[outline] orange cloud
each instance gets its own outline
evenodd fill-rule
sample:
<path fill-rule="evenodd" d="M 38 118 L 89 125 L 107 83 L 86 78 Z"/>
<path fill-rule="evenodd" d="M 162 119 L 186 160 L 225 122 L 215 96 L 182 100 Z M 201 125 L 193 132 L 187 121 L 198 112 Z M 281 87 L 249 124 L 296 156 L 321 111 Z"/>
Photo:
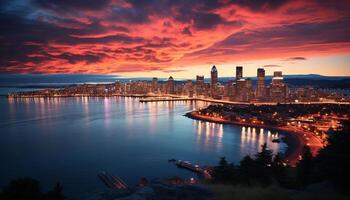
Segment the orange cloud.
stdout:
<path fill-rule="evenodd" d="M 348 54 L 350 50 L 350 16 L 348 12 L 350 6 L 347 1 L 270 1 L 272 0 L 252 1 L 218 0 L 208 1 L 195 0 L 191 1 L 137 1 L 117 0 L 89 1 L 73 0 L 68 2 L 55 0 L 35 0 L 25 6 L 16 6 L 16 2 L 9 2 L 0 6 L 0 23 L 2 27 L 0 33 L 0 73 L 86 73 L 103 74 L 148 71 L 178 72 L 184 70 L 177 67 L 182 66 L 188 70 L 191 66 L 206 65 L 210 63 L 225 63 L 245 60 L 280 59 L 304 56 L 310 57 L 315 56 Z"/>

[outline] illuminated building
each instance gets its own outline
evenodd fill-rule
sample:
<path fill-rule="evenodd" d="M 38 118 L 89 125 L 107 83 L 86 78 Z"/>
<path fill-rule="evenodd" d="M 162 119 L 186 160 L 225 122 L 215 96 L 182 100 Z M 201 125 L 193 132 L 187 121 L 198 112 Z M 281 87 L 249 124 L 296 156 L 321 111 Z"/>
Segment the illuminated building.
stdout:
<path fill-rule="evenodd" d="M 197 75 L 196 78 L 196 84 L 195 88 L 196 86 L 195 92 L 196 90 L 196 96 L 199 96 L 204 95 L 205 89 L 204 76 L 201 76 Z"/>
<path fill-rule="evenodd" d="M 114 88 L 115 93 L 122 93 L 124 89 L 123 86 L 123 85 L 120 81 L 116 81 L 114 84 L 115 90 Z"/>
<path fill-rule="evenodd" d="M 237 66 L 236 69 L 236 83 L 234 84 L 235 88 L 233 92 L 234 92 L 234 99 L 237 101 L 250 101 L 254 95 L 253 96 L 252 83 L 251 79 L 244 79 L 243 76 L 243 67 L 241 66 Z"/>
<path fill-rule="evenodd" d="M 175 94 L 175 85 L 174 80 L 172 76 L 170 76 L 167 82 L 167 93 L 170 94 Z"/>
<path fill-rule="evenodd" d="M 214 65 L 211 70 L 211 86 L 210 84 L 211 90 L 211 95 L 214 99 L 217 95 L 217 91 L 218 77 L 218 72 L 216 66 Z"/>
<path fill-rule="evenodd" d="M 248 101 L 248 97 L 247 82 L 245 79 L 241 78 L 242 79 L 236 80 L 236 95 L 235 99 L 238 101 Z"/>
<path fill-rule="evenodd" d="M 243 78 L 243 67 L 241 66 L 236 66 L 236 81 L 237 81 L 242 78 Z"/>
<path fill-rule="evenodd" d="M 193 97 L 193 85 L 192 80 L 187 80 L 185 84 L 185 89 L 184 87 L 185 93 L 183 93 L 189 97 Z"/>
<path fill-rule="evenodd" d="M 258 68 L 257 71 L 257 81 L 256 98 L 258 99 L 262 99 L 264 98 L 266 94 L 265 93 L 265 70 L 262 68 Z"/>
<path fill-rule="evenodd" d="M 153 79 L 152 77 L 152 92 L 154 93 L 158 93 L 158 78 L 154 77 Z"/>
<path fill-rule="evenodd" d="M 282 74 L 282 71 L 275 71 L 274 74 L 274 78 L 273 76 L 272 81 L 269 90 L 269 96 L 271 101 L 276 102 L 285 102 L 287 94 L 287 88 L 284 82 Z"/>
<path fill-rule="evenodd" d="M 218 82 L 218 72 L 216 66 L 214 65 L 211 70 L 211 85 L 213 86 L 217 84 Z"/>

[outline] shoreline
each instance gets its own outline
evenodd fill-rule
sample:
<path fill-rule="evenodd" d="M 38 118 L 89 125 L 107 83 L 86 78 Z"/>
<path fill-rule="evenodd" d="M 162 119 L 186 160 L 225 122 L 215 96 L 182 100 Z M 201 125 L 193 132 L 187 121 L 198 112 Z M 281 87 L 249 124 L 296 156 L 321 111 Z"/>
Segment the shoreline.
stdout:
<path fill-rule="evenodd" d="M 323 145 L 319 139 L 311 133 L 306 131 L 301 130 L 290 127 L 284 126 L 279 127 L 260 124 L 256 124 L 246 123 L 231 121 L 223 119 L 218 119 L 216 118 L 203 116 L 196 114 L 196 110 L 183 115 L 192 119 L 207 122 L 211 122 L 223 124 L 228 124 L 241 126 L 245 126 L 259 128 L 265 128 L 270 130 L 281 131 L 285 138 L 284 142 L 287 144 L 284 161 L 295 167 L 297 163 L 305 145 L 309 146 L 314 156 L 316 155 L 321 148 L 323 148 Z"/>
<path fill-rule="evenodd" d="M 201 101 L 210 103 L 230 105 L 254 105 L 258 106 L 263 105 L 276 105 L 280 104 L 287 105 L 295 105 L 326 104 L 346 105 L 350 105 L 350 102 L 342 102 L 334 101 L 324 102 L 320 101 L 314 102 L 242 102 L 222 100 L 216 99 L 192 97 L 188 97 L 169 95 L 164 96 L 162 95 L 140 94 L 92 94 L 94 95 L 86 94 L 64 94 L 60 95 L 44 94 L 20 94 L 15 93 L 11 94 L 3 95 L 9 98 L 15 99 L 38 98 L 56 98 L 79 97 L 124 97 L 143 98 L 141 102 L 145 103 L 150 102 L 178 101 Z M 155 97 L 164 97 L 169 98 L 167 97 L 172 97 L 172 99 L 147 99 Z"/>
<path fill-rule="evenodd" d="M 316 155 L 321 148 L 323 148 L 323 145 L 319 139 L 311 133 L 306 131 L 291 127 L 285 126 L 281 127 L 259 124 L 255 124 L 247 123 L 225 120 L 220 118 L 216 118 L 204 116 L 196 114 L 196 110 L 185 114 L 186 117 L 196 120 L 205 121 L 224 124 L 231 124 L 241 126 L 246 126 L 258 128 L 266 128 L 272 130 L 278 131 L 282 131 L 282 133 L 285 137 L 283 142 L 287 143 L 287 148 L 285 152 L 285 161 L 291 164 L 291 165 L 295 165 L 298 161 L 301 153 L 303 151 L 303 147 L 309 143 L 308 147 L 309 146 L 314 156 Z M 37 98 L 53 98 L 86 97 L 126 97 L 139 98 L 156 97 L 158 96 L 143 95 L 133 94 L 127 95 L 117 94 L 93 95 L 91 96 L 80 94 L 76 95 L 65 95 L 49 96 L 43 95 L 35 96 L 31 95 L 25 96 L 22 95 L 13 97 L 8 96 L 6 97 L 16 99 Z M 207 101 L 204 99 L 197 99 L 193 98 L 191 99 L 187 99 L 185 100 L 198 101 Z M 159 101 L 165 101 L 163 99 Z M 236 105 L 236 102 L 232 103 Z"/>

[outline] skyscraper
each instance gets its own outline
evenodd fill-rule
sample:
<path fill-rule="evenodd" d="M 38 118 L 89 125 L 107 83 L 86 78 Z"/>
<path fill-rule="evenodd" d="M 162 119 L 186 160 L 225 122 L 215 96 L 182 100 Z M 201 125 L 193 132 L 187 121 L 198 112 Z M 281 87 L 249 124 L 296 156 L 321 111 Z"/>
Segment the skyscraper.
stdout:
<path fill-rule="evenodd" d="M 217 98 L 218 90 L 217 92 L 218 76 L 218 72 L 216 66 L 214 65 L 211 70 L 211 82 L 210 86 L 211 90 L 211 95 L 213 98 Z"/>
<path fill-rule="evenodd" d="M 284 102 L 286 98 L 287 94 L 287 87 L 284 83 L 282 73 L 282 71 L 275 71 L 274 73 L 274 77 L 272 78 L 272 82 L 270 86 L 269 93 L 269 95 L 271 99 L 271 101 L 278 102 Z"/>
<path fill-rule="evenodd" d="M 236 95 L 235 99 L 238 101 L 248 101 L 249 97 L 248 87 L 246 86 L 248 85 L 246 80 L 242 78 L 241 78 L 237 80 L 236 81 L 236 92 L 235 97 Z"/>
<path fill-rule="evenodd" d="M 241 66 L 236 66 L 236 81 L 242 78 L 243 76 L 243 67 Z"/>
<path fill-rule="evenodd" d="M 174 80 L 172 76 L 170 76 L 167 82 L 167 93 L 170 94 L 175 94 L 175 85 Z"/>
<path fill-rule="evenodd" d="M 204 80 L 204 76 L 201 76 L 197 75 L 196 78 L 196 95 L 199 96 L 204 94 L 205 87 Z"/>
<path fill-rule="evenodd" d="M 218 72 L 216 66 L 214 65 L 211 70 L 211 86 L 213 86 L 217 84 L 218 82 Z"/>
<path fill-rule="evenodd" d="M 257 85 L 256 94 L 256 98 L 260 99 L 265 97 L 265 70 L 262 68 L 258 68 L 257 71 Z"/>

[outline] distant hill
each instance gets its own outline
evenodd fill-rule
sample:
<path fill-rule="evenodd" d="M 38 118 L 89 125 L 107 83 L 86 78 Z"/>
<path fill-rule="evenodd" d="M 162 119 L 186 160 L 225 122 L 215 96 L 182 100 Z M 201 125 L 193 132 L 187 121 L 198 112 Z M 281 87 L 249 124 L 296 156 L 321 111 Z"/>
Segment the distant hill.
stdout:
<path fill-rule="evenodd" d="M 309 74 L 307 75 L 285 75 L 283 76 L 285 81 L 285 83 L 287 83 L 289 87 L 298 86 L 309 86 L 321 88 L 333 88 L 346 89 L 350 89 L 350 77 L 346 76 L 325 76 L 314 74 Z M 224 83 L 230 80 L 234 80 L 234 78 L 232 77 L 222 77 L 218 79 L 222 83 Z M 267 84 L 271 83 L 272 77 L 273 76 L 266 76 L 265 82 Z M 256 84 L 256 77 L 246 77 L 252 79 L 253 84 Z M 208 82 L 211 79 L 207 79 Z"/>
<path fill-rule="evenodd" d="M 141 77 L 127 78 L 115 75 L 95 75 L 73 74 L 31 74 L 27 75 L 19 74 L 0 74 L 0 87 L 9 87 L 32 88 L 56 88 L 63 87 L 66 85 L 88 83 L 110 83 L 114 82 L 118 80 L 124 82 L 132 80 L 151 80 L 153 77 Z M 284 75 L 285 82 L 291 87 L 296 86 L 309 86 L 325 88 L 337 88 L 350 89 L 350 77 L 344 76 L 324 76 L 316 74 L 308 74 L 306 75 Z M 231 80 L 234 80 L 234 77 L 219 77 L 219 81 L 223 84 Z M 269 84 L 271 82 L 272 76 L 266 76 L 266 84 Z M 251 78 L 254 85 L 256 82 L 256 77 L 246 77 Z M 185 82 L 187 79 L 177 79 L 176 83 L 177 82 Z M 166 81 L 168 78 L 159 78 L 158 81 Z M 210 78 L 206 78 L 205 81 L 210 83 Z M 192 79 L 193 81 L 196 79 Z"/>

